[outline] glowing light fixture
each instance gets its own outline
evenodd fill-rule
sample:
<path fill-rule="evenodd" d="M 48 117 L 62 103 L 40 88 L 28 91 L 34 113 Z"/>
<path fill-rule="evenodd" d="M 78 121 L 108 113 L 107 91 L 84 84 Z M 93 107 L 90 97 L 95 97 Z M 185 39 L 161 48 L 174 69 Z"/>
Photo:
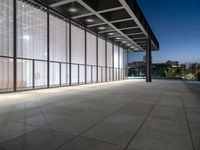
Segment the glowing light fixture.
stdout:
<path fill-rule="evenodd" d="M 102 30 L 107 29 L 104 27 L 102 26 L 97 29 Z"/>
<path fill-rule="evenodd" d="M 86 22 L 91 23 L 95 21 L 92 19 L 86 19 Z"/>
<path fill-rule="evenodd" d="M 129 47 L 132 49 L 133 49 L 136 47 L 134 46 Z"/>
<path fill-rule="evenodd" d="M 134 48 L 135 51 L 138 51 L 140 49 L 138 48 Z"/>
<path fill-rule="evenodd" d="M 73 8 L 69 8 L 68 11 L 74 13 L 78 11 L 76 8 L 72 7 Z"/>
<path fill-rule="evenodd" d="M 30 40 L 30 36 L 28 35 L 23 35 L 23 37 L 22 38 L 27 41 Z"/>
<path fill-rule="evenodd" d="M 110 32 L 112 33 L 108 33 L 108 35 L 114 35 L 114 33 Z"/>
<path fill-rule="evenodd" d="M 118 40 L 122 39 L 119 37 L 114 38 L 117 40 Z"/>

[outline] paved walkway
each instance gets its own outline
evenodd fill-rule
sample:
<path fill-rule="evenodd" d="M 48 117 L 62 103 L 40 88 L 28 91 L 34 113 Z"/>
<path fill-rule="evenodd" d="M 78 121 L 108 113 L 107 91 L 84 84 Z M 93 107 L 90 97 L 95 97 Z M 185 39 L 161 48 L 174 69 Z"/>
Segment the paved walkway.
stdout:
<path fill-rule="evenodd" d="M 0 150 L 93 150 L 122 150 L 126 149 L 131 150 L 200 150 L 200 83 L 176 81 L 155 80 L 151 83 L 146 83 L 142 80 L 128 80 L 117 82 L 88 85 L 60 88 L 5 94 L 0 94 Z"/>

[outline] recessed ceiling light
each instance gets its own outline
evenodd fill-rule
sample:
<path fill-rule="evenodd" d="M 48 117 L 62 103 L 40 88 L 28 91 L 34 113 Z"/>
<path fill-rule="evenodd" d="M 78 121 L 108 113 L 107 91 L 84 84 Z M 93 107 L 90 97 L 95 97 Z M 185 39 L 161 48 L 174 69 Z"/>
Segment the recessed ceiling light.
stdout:
<path fill-rule="evenodd" d="M 114 33 L 108 33 L 108 35 L 114 35 Z"/>
<path fill-rule="evenodd" d="M 117 40 L 122 39 L 119 37 L 114 38 Z"/>
<path fill-rule="evenodd" d="M 70 10 L 68 11 L 74 13 L 78 11 L 77 9 L 72 7 L 72 8 L 67 9 Z"/>
<path fill-rule="evenodd" d="M 135 49 L 135 46 L 131 46 L 133 47 L 129 47 L 133 49 L 134 47 Z"/>
<path fill-rule="evenodd" d="M 138 48 L 133 49 L 136 51 L 137 51 L 140 49 Z"/>
<path fill-rule="evenodd" d="M 127 41 L 122 41 L 122 43 L 127 43 Z"/>
<path fill-rule="evenodd" d="M 97 29 L 102 30 L 107 29 L 104 27 L 102 26 Z"/>
<path fill-rule="evenodd" d="M 90 23 L 95 21 L 92 19 L 85 19 L 87 20 L 85 21 Z"/>
<path fill-rule="evenodd" d="M 132 44 L 129 43 L 125 45 L 129 46 Z"/>

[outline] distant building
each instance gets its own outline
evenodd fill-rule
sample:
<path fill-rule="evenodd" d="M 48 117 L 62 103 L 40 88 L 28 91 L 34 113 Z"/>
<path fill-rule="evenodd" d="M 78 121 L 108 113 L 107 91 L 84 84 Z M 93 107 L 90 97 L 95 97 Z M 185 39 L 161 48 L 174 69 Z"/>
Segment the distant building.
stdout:
<path fill-rule="evenodd" d="M 179 62 L 177 61 L 173 61 L 169 60 L 165 63 L 168 65 L 175 68 L 178 67 L 179 67 Z"/>
<path fill-rule="evenodd" d="M 136 77 L 140 76 L 144 76 L 145 74 L 145 63 L 142 61 L 135 61 L 137 62 L 133 62 L 128 64 L 128 68 L 129 76 L 136 76 Z"/>

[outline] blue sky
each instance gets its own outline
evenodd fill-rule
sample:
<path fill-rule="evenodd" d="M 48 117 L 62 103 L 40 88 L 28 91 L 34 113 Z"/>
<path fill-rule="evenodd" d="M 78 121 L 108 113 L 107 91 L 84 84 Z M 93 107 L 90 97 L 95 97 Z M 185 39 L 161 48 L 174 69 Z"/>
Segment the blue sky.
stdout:
<path fill-rule="evenodd" d="M 155 63 L 165 62 L 168 60 L 177 60 L 182 63 L 189 62 L 200 62 L 200 0 L 137 0 L 139 5 L 142 10 L 160 43 L 160 50 L 152 54 L 154 64 Z M 132 53 L 129 58 L 129 62 L 136 61 L 140 61 L 143 59 L 144 53 Z"/>

